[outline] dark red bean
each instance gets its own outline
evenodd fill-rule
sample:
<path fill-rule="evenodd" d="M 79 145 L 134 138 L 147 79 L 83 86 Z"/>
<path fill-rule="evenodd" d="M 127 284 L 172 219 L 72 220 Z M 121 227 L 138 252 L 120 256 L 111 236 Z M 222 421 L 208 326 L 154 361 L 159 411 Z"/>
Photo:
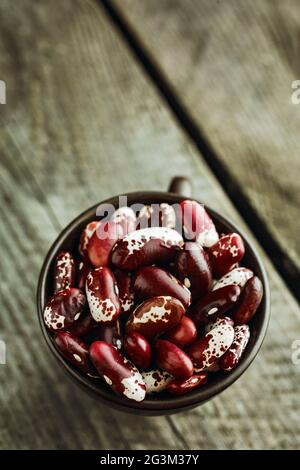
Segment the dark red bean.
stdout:
<path fill-rule="evenodd" d="M 242 292 L 238 306 L 236 312 L 234 312 L 233 317 L 235 323 L 240 325 L 247 323 L 252 319 L 256 312 L 261 302 L 263 295 L 263 286 L 260 280 L 256 275 L 248 280 Z"/>
<path fill-rule="evenodd" d="M 120 322 L 118 318 L 116 321 L 110 324 L 105 323 L 97 324 L 96 328 L 94 328 L 89 336 L 89 342 L 93 342 L 97 340 L 104 341 L 109 344 L 113 345 L 115 347 L 120 350 L 122 348 L 123 342 Z"/>
<path fill-rule="evenodd" d="M 55 334 L 54 338 L 54 342 L 57 348 L 64 357 L 66 359 L 86 374 L 93 377 L 97 377 L 98 375 L 90 359 L 89 354 L 89 349 L 87 345 L 76 336 L 67 331 L 60 331 Z"/>
<path fill-rule="evenodd" d="M 204 208 L 205 207 L 195 201 L 185 200 L 180 203 L 178 217 L 181 222 L 185 236 L 187 241 L 197 241 L 202 246 L 209 247 L 216 243 L 219 237 L 214 224 L 212 220 Z"/>
<path fill-rule="evenodd" d="M 147 300 L 138 306 L 131 315 L 126 325 L 126 333 L 136 331 L 148 339 L 154 338 L 160 334 L 164 333 L 179 323 L 184 314 L 185 310 L 181 302 L 173 297 L 167 296 L 159 296 Z"/>
<path fill-rule="evenodd" d="M 77 280 L 78 288 L 84 291 L 85 291 L 86 281 L 88 275 L 92 268 L 90 264 L 88 262 L 80 261 L 78 264 Z"/>
<path fill-rule="evenodd" d="M 136 230 L 136 216 L 134 212 L 130 207 L 124 206 L 125 207 L 121 207 L 115 211 L 112 215 L 111 220 L 116 223 L 122 226 L 123 234 L 123 236 L 135 230 Z"/>
<path fill-rule="evenodd" d="M 140 334 L 136 332 L 131 332 L 126 335 L 124 339 L 124 349 L 127 356 L 136 366 L 140 370 L 144 370 L 149 368 L 151 363 L 152 354 L 151 347 L 148 341 Z"/>
<path fill-rule="evenodd" d="M 134 298 L 133 283 L 133 279 L 130 274 L 120 270 L 115 270 L 114 272 L 117 283 L 118 289 L 118 293 L 121 306 L 122 313 L 129 315 L 132 311 L 134 307 Z"/>
<path fill-rule="evenodd" d="M 196 243 L 188 242 L 184 244 L 184 250 L 178 252 L 175 258 L 175 264 L 174 268 L 177 276 L 191 292 L 193 301 L 197 300 L 204 295 L 211 289 L 212 283 L 212 276 L 210 267 L 205 253 L 202 247 Z"/>
<path fill-rule="evenodd" d="M 240 360 L 249 340 L 250 336 L 250 330 L 248 325 L 239 325 L 234 328 L 234 339 L 232 344 L 225 354 L 220 358 L 219 364 L 222 369 L 226 371 L 230 371 L 237 366 Z"/>
<path fill-rule="evenodd" d="M 140 372 L 123 356 L 118 352 L 116 348 L 102 341 L 95 341 L 90 348 L 90 357 L 99 374 L 103 377 L 107 384 L 118 394 L 129 399 L 134 400 L 139 402 L 145 399 L 146 391 L 146 387 Z"/>
<path fill-rule="evenodd" d="M 144 299 L 150 298 L 162 295 L 176 297 L 186 308 L 190 305 L 191 299 L 191 295 L 189 290 L 178 280 L 168 272 L 160 268 L 152 266 L 148 266 L 140 269 L 137 273 L 134 280 L 134 285 L 133 287 L 135 292 L 139 298 Z"/>
<path fill-rule="evenodd" d="M 235 305 L 237 304 L 241 291 L 240 287 L 235 285 L 228 285 L 226 286 L 214 291 L 210 291 L 206 296 L 201 299 L 190 309 L 189 314 L 197 326 L 208 323 L 206 322 L 212 320 L 224 314 Z"/>
<path fill-rule="evenodd" d="M 244 255 L 245 251 L 244 243 L 242 239 L 239 234 L 235 233 L 231 233 L 223 236 L 208 250 L 210 261 L 215 278 L 220 278 L 231 270 L 236 264 L 240 262 Z"/>
<path fill-rule="evenodd" d="M 61 251 L 57 256 L 55 261 L 54 270 L 54 292 L 58 292 L 58 291 L 73 287 L 74 286 L 75 270 L 75 265 L 73 256 L 69 252 L 65 251 Z"/>
<path fill-rule="evenodd" d="M 112 262 L 116 267 L 128 271 L 132 271 L 144 266 L 151 265 L 158 261 L 162 263 L 169 262 L 174 256 L 177 250 L 181 248 L 183 244 L 183 239 L 179 233 L 172 229 L 159 227 L 147 228 L 135 231 L 129 234 L 121 240 L 118 241 L 114 247 L 111 258 Z"/>
<path fill-rule="evenodd" d="M 96 322 L 104 322 L 112 323 L 118 318 L 121 313 L 121 308 L 117 292 L 117 286 L 115 278 L 111 270 L 106 267 L 100 267 L 91 271 L 87 277 L 86 286 L 86 294 L 91 314 Z"/>
<path fill-rule="evenodd" d="M 184 351 L 174 344 L 166 340 L 157 340 L 154 347 L 156 360 L 158 367 L 164 370 L 170 374 L 176 379 L 185 380 L 192 376 L 193 372 L 193 364 L 191 360 L 188 356 Z"/>
<path fill-rule="evenodd" d="M 184 348 L 192 344 L 196 340 L 197 336 L 197 329 L 194 322 L 189 318 L 187 316 L 183 316 L 181 321 L 175 327 L 170 330 L 165 334 L 164 339 L 168 340 L 176 345 L 181 348 Z"/>
<path fill-rule="evenodd" d="M 98 221 L 93 221 L 89 223 L 88 223 L 81 235 L 79 246 L 79 252 L 81 256 L 85 259 L 87 259 L 88 258 L 87 251 L 88 244 L 90 239 L 94 233 L 97 227 L 100 222 Z"/>
<path fill-rule="evenodd" d="M 207 382 L 208 373 L 206 372 L 200 372 L 202 373 L 192 375 L 190 378 L 184 381 L 177 380 L 173 381 L 168 385 L 167 389 L 171 394 L 176 395 L 183 395 L 203 385 Z"/>
<path fill-rule="evenodd" d="M 73 323 L 72 327 L 70 328 L 70 332 L 76 336 L 80 338 L 84 337 L 90 333 L 97 325 L 97 324 L 93 318 L 89 311 L 85 314 L 82 314 L 81 318 Z"/>
<path fill-rule="evenodd" d="M 123 238 L 124 234 L 122 225 L 118 224 L 113 221 L 103 222 L 101 221 L 97 226 L 97 227 L 93 234 L 89 240 L 87 250 L 88 257 L 91 264 L 95 267 L 104 267 L 109 265 L 109 261 L 112 249 L 115 244 L 117 240 Z"/>
<path fill-rule="evenodd" d="M 54 332 L 58 330 L 67 329 L 79 318 L 86 304 L 86 299 L 83 293 L 79 289 L 73 288 L 69 288 L 55 293 L 48 303 L 44 310 L 44 320 L 48 329 Z"/>

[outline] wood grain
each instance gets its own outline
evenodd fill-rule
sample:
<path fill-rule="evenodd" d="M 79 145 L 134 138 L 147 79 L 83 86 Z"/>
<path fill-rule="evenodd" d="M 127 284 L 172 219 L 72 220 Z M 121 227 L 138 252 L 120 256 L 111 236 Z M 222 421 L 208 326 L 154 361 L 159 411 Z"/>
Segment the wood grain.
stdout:
<path fill-rule="evenodd" d="M 270 239 L 274 240 L 278 251 L 274 260 L 294 285 L 296 290 L 300 275 L 300 247 L 298 242 L 300 197 L 299 182 L 300 169 L 299 146 L 300 105 L 293 104 L 291 100 L 293 80 L 299 79 L 299 59 L 300 5 L 297 0 L 287 0 L 283 2 L 276 0 L 237 1 L 201 0 L 111 0 L 135 33 L 145 50 L 149 52 L 154 62 L 169 83 L 183 107 L 192 118 L 202 137 L 208 141 L 217 154 L 216 171 L 220 162 L 229 175 L 228 179 L 219 169 L 220 177 L 232 189 L 231 196 L 253 223 L 268 247 Z M 248 214 L 253 208 L 253 216 Z"/>
<path fill-rule="evenodd" d="M 173 175 L 182 174 L 192 178 L 196 196 L 244 227 L 243 223 L 197 151 L 179 128 L 144 74 L 101 9 L 91 2 L 65 0 L 59 3 L 59 9 L 45 0 L 38 2 L 0 0 L 0 70 L 8 88 L 7 105 L 0 107 L 0 203 L 2 220 L 0 226 L 1 268 L 0 299 L 0 338 L 7 343 L 7 365 L 0 365 L 0 449 L 125 449 L 290 448 L 299 446 L 300 427 L 298 386 L 300 369 L 291 363 L 291 342 L 300 337 L 299 308 L 265 257 L 273 294 L 273 314 L 268 336 L 256 361 L 241 379 L 219 397 L 194 411 L 167 418 L 133 417 L 102 407 L 79 390 L 65 377 L 45 346 L 36 317 L 35 292 L 39 270 L 48 247 L 62 228 L 75 216 L 87 207 L 113 194 L 140 189 L 165 189 Z"/>

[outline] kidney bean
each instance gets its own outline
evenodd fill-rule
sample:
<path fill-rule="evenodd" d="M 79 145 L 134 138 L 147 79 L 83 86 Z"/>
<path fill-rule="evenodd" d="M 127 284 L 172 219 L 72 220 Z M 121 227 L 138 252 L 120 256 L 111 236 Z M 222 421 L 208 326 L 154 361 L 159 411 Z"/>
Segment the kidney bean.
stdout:
<path fill-rule="evenodd" d="M 250 269 L 242 267 L 239 267 L 232 270 L 226 274 L 213 285 L 213 291 L 219 289 L 224 286 L 233 284 L 243 288 L 249 278 L 253 277 L 253 273 Z"/>
<path fill-rule="evenodd" d="M 122 313 L 129 315 L 133 309 L 134 305 L 133 279 L 131 275 L 123 271 L 119 270 L 115 270 L 114 273 L 116 278 L 119 294 L 119 298 L 121 306 Z"/>
<path fill-rule="evenodd" d="M 183 228 L 184 234 L 187 241 L 197 241 L 202 247 L 209 247 L 216 243 L 219 237 L 214 224 L 212 220 L 202 205 L 201 205 L 195 201 L 185 200 L 180 203 L 180 212 L 178 216 Z"/>
<path fill-rule="evenodd" d="M 240 301 L 235 312 L 234 311 L 233 318 L 235 323 L 240 325 L 247 323 L 252 319 L 256 312 L 261 302 L 263 295 L 263 286 L 260 280 L 256 275 L 247 281 L 244 288 L 240 298 Z"/>
<path fill-rule="evenodd" d="M 131 332 L 126 335 L 124 341 L 124 349 L 126 354 L 133 363 L 137 366 L 139 370 L 144 370 L 149 368 L 150 366 L 152 355 L 151 347 L 149 343 L 146 338 L 145 338 L 140 334 L 136 332 Z"/>
<path fill-rule="evenodd" d="M 123 230 L 123 226 L 113 221 L 101 221 L 97 226 L 97 227 L 93 234 L 90 238 L 88 243 L 87 252 L 90 263 L 95 267 L 103 266 L 104 267 L 109 265 L 109 261 L 112 249 L 118 239 L 122 239 L 124 235 Z"/>
<path fill-rule="evenodd" d="M 89 263 L 84 261 L 80 261 L 78 264 L 77 280 L 78 288 L 82 290 L 85 290 L 86 280 L 88 275 L 92 268 Z"/>
<path fill-rule="evenodd" d="M 54 294 L 45 308 L 43 314 L 45 323 L 48 329 L 54 332 L 58 330 L 69 328 L 80 316 L 86 304 L 86 299 L 83 293 L 79 289 L 73 288 L 68 288 Z"/>
<path fill-rule="evenodd" d="M 121 313 L 121 308 L 117 292 L 117 286 L 115 278 L 111 270 L 106 267 L 99 267 L 90 272 L 87 277 L 86 286 L 86 294 L 91 314 L 96 322 L 106 322 L 110 323 L 115 321 Z"/>
<path fill-rule="evenodd" d="M 239 362 L 242 355 L 246 347 L 250 337 L 250 330 L 248 325 L 239 325 L 234 328 L 234 339 L 232 344 L 226 352 L 221 358 L 219 362 L 220 367 L 225 371 L 229 371 L 236 367 Z"/>
<path fill-rule="evenodd" d="M 145 338 L 150 339 L 154 338 L 160 334 L 164 333 L 179 323 L 184 314 L 185 310 L 182 304 L 179 300 L 169 296 L 158 296 L 145 301 L 137 307 L 131 315 L 126 325 L 126 333 L 136 331 L 144 336 Z"/>
<path fill-rule="evenodd" d="M 220 278 L 233 268 L 243 257 L 245 252 L 244 242 L 238 233 L 231 233 L 221 237 L 208 251 L 209 256 L 213 272 L 216 278 Z"/>
<path fill-rule="evenodd" d="M 192 376 L 193 372 L 193 364 L 191 360 L 187 354 L 181 349 L 177 346 L 169 341 L 160 339 L 156 341 L 154 348 L 156 360 L 158 367 L 166 371 L 170 374 L 176 379 L 185 380 Z"/>
<path fill-rule="evenodd" d="M 61 251 L 57 256 L 55 261 L 54 270 L 54 291 L 57 292 L 74 286 L 75 270 L 75 265 L 73 256 L 69 252 L 65 251 Z"/>
<path fill-rule="evenodd" d="M 122 226 L 123 233 L 123 237 L 124 236 L 133 231 L 136 230 L 136 223 L 137 221 L 136 216 L 134 212 L 130 207 L 124 206 L 116 210 L 112 215 L 111 220 L 116 223 Z"/>
<path fill-rule="evenodd" d="M 97 324 L 97 327 L 93 329 L 89 337 L 89 341 L 92 342 L 97 341 L 95 340 L 103 341 L 114 346 L 119 350 L 123 347 L 123 342 L 121 328 L 121 324 L 118 318 L 117 320 L 110 324 L 106 323 Z"/>
<path fill-rule="evenodd" d="M 172 380 L 173 380 L 173 377 L 165 371 L 159 370 L 160 369 L 155 369 L 150 371 L 142 373 L 143 380 L 144 380 L 146 388 L 146 392 L 147 394 L 158 393 L 164 391 Z"/>
<path fill-rule="evenodd" d="M 191 290 L 193 301 L 194 301 L 206 294 L 211 289 L 212 283 L 212 276 L 210 267 L 204 251 L 202 247 L 196 243 L 190 242 L 184 243 L 184 249 L 176 254 L 174 268 L 178 278 L 182 281 L 185 286 Z"/>
<path fill-rule="evenodd" d="M 113 249 L 111 259 L 113 264 L 119 268 L 128 271 L 132 271 L 144 266 L 153 264 L 157 261 L 164 262 L 169 262 L 174 256 L 176 251 L 182 247 L 183 243 L 183 239 L 179 233 L 172 229 L 160 227 L 153 228 L 147 228 L 135 231 L 129 234 L 117 242 Z"/>
<path fill-rule="evenodd" d="M 168 340 L 176 345 L 181 348 L 184 348 L 192 344 L 196 340 L 197 336 L 197 329 L 194 322 L 188 316 L 183 316 L 180 322 L 175 327 L 170 330 L 165 334 L 164 339 Z"/>
<path fill-rule="evenodd" d="M 142 229 L 150 227 L 164 227 L 174 229 L 176 225 L 176 215 L 174 210 L 172 206 L 166 203 L 146 205 L 141 209 L 137 221 L 137 229 Z"/>
<path fill-rule="evenodd" d="M 187 308 L 191 302 L 191 295 L 189 290 L 178 280 L 168 272 L 160 268 L 152 266 L 148 266 L 140 269 L 136 274 L 133 287 L 135 292 L 140 299 L 145 299 L 162 295 L 168 295 L 176 298 Z"/>
<path fill-rule="evenodd" d="M 95 341 L 90 347 L 90 356 L 92 361 L 98 372 L 117 394 L 121 395 L 129 399 L 139 402 L 144 400 L 146 392 L 146 386 L 140 373 L 133 364 L 132 364 L 111 345 L 103 341 Z"/>
<path fill-rule="evenodd" d="M 92 236 L 96 230 L 97 227 L 100 222 L 98 221 L 93 221 L 89 223 L 88 223 L 81 235 L 79 246 L 79 252 L 81 256 L 85 259 L 87 259 L 87 249 L 89 241 Z"/>
<path fill-rule="evenodd" d="M 228 285 L 217 290 L 209 292 L 206 296 L 199 300 L 192 308 L 189 313 L 191 317 L 197 326 L 207 323 L 207 321 L 214 319 L 224 314 L 231 308 L 236 305 L 240 295 L 241 291 L 240 287 L 232 284 L 233 285 Z"/>
<path fill-rule="evenodd" d="M 228 323 L 224 324 L 220 324 L 207 333 L 193 344 L 187 351 L 197 369 L 205 369 L 215 363 L 229 348 L 233 342 L 234 334 L 234 328 Z"/>
<path fill-rule="evenodd" d="M 216 327 L 224 325 L 231 325 L 232 327 L 234 326 L 234 322 L 233 319 L 227 316 L 222 316 L 224 317 L 220 317 L 213 321 L 208 323 L 205 327 L 205 333 L 207 333 L 209 332 Z"/>
<path fill-rule="evenodd" d="M 98 375 L 90 359 L 88 346 L 76 336 L 67 331 L 60 331 L 55 334 L 54 339 L 54 343 L 59 351 L 64 357 L 66 359 L 86 374 L 92 377 L 97 377 Z"/>
<path fill-rule="evenodd" d="M 73 335 L 78 337 L 81 338 L 87 336 L 97 325 L 97 324 L 93 318 L 89 311 L 85 314 L 85 315 L 75 322 L 73 324 L 69 330 Z"/>
<path fill-rule="evenodd" d="M 167 388 L 167 389 L 171 394 L 176 395 L 183 395 L 203 385 L 207 382 L 207 378 L 208 376 L 207 372 L 200 372 L 202 373 L 192 375 L 189 379 L 183 381 L 181 380 L 175 380 L 170 383 Z"/>

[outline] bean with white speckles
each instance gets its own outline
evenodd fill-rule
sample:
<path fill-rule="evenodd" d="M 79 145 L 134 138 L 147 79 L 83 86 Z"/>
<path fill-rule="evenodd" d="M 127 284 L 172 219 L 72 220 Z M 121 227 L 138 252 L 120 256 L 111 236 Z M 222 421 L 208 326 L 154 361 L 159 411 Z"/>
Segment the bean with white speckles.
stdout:
<path fill-rule="evenodd" d="M 124 206 L 125 207 L 121 207 L 114 212 L 111 217 L 111 220 L 116 223 L 122 226 L 124 236 L 130 233 L 136 229 L 136 216 L 134 212 L 130 207 Z"/>
<path fill-rule="evenodd" d="M 189 200 L 185 200 L 180 203 L 180 207 L 177 216 L 182 224 L 185 236 L 188 241 L 197 241 L 202 247 L 209 247 L 216 243 L 219 237 L 214 224 L 212 220 L 206 211 L 204 206 L 195 201 Z"/>
<path fill-rule="evenodd" d="M 61 251 L 57 256 L 55 261 L 54 270 L 54 293 L 74 286 L 75 270 L 75 264 L 73 256 L 67 251 Z"/>
<path fill-rule="evenodd" d="M 92 377 L 96 377 L 98 375 L 90 359 L 89 354 L 89 349 L 87 345 L 76 336 L 67 331 L 61 331 L 56 333 L 54 337 L 54 343 L 62 355 L 71 363 L 86 374 Z"/>
<path fill-rule="evenodd" d="M 116 280 L 111 270 L 106 267 L 100 267 L 91 271 L 87 277 L 86 284 L 86 293 L 90 311 L 93 317 L 96 322 L 111 323 L 117 319 L 121 313 L 121 308 L 118 296 Z"/>
<path fill-rule="evenodd" d="M 263 294 L 263 287 L 262 283 L 258 277 L 254 276 L 247 281 L 244 288 L 238 305 L 236 310 L 233 315 L 233 318 L 236 324 L 240 324 L 239 325 L 247 323 L 252 319 L 256 312 L 262 300 Z"/>
<path fill-rule="evenodd" d="M 134 302 L 135 298 L 133 288 L 133 279 L 130 274 L 120 270 L 116 269 L 114 272 L 117 283 L 121 308 L 123 314 L 128 315 L 132 312 L 134 306 Z"/>
<path fill-rule="evenodd" d="M 81 290 L 74 288 L 68 288 L 54 294 L 46 306 L 43 313 L 44 321 L 48 329 L 54 332 L 67 329 L 72 326 L 75 321 L 79 318 L 86 304 L 86 299 Z"/>
<path fill-rule="evenodd" d="M 220 279 L 215 283 L 212 290 L 216 290 L 227 285 L 231 285 L 232 284 L 237 285 L 242 288 L 243 288 L 248 280 L 249 279 L 253 276 L 253 272 L 249 269 L 244 267 L 239 267 L 234 269 L 233 269 L 226 274 Z"/>
<path fill-rule="evenodd" d="M 237 366 L 248 343 L 250 336 L 250 330 L 248 325 L 239 325 L 234 328 L 234 339 L 232 344 L 225 354 L 220 358 L 219 364 L 222 369 L 226 371 L 230 371 Z"/>
<path fill-rule="evenodd" d="M 205 333 L 207 333 L 211 331 L 213 329 L 218 326 L 223 325 L 230 324 L 228 325 L 234 326 L 234 322 L 233 319 L 227 316 L 222 316 L 224 317 L 220 317 L 213 321 L 208 323 L 205 327 Z"/>
<path fill-rule="evenodd" d="M 143 379 L 145 383 L 146 388 L 146 392 L 147 394 L 158 393 L 164 391 L 171 382 L 172 382 L 173 378 L 171 375 L 166 372 L 159 369 L 155 369 L 150 371 L 144 372 L 142 374 Z"/>
<path fill-rule="evenodd" d="M 93 221 L 89 223 L 88 223 L 81 235 L 79 246 L 79 251 L 80 255 L 84 258 L 87 258 L 87 249 L 89 241 L 92 236 L 96 230 L 97 226 L 99 223 L 99 221 Z"/>
<path fill-rule="evenodd" d="M 236 264 L 240 262 L 243 257 L 245 252 L 245 248 L 244 243 L 240 235 L 236 233 L 230 233 L 222 236 L 208 251 L 210 261 L 215 278 L 220 278 L 232 269 Z"/>

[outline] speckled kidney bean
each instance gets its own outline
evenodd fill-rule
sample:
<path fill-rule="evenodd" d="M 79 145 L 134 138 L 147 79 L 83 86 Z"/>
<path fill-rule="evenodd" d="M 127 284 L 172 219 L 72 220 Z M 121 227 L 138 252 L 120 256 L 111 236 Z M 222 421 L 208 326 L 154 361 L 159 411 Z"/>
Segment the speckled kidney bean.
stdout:
<path fill-rule="evenodd" d="M 226 274 L 213 285 L 213 289 L 211 290 L 216 290 L 227 285 L 231 285 L 232 284 L 237 285 L 242 288 L 243 288 L 247 281 L 249 279 L 253 276 L 253 272 L 250 269 L 242 267 L 239 267 L 232 270 Z"/>
<path fill-rule="evenodd" d="M 139 402 L 144 400 L 146 393 L 146 387 L 143 379 L 140 373 L 133 364 L 128 361 L 125 357 L 118 352 L 116 348 L 103 341 L 95 341 L 90 348 L 90 357 L 99 374 L 103 377 L 107 384 L 118 394 L 129 399 Z"/>
<path fill-rule="evenodd" d="M 173 229 L 176 225 L 176 215 L 174 210 L 172 206 L 166 203 L 160 203 L 162 204 L 145 205 L 141 210 L 138 217 L 137 222 L 137 229 L 143 229 L 149 227 L 164 227 Z"/>
<path fill-rule="evenodd" d="M 202 298 L 190 309 L 189 314 L 197 326 L 204 324 L 213 319 L 224 314 L 235 305 L 237 304 L 241 291 L 240 287 L 233 284 L 232 285 L 228 285 L 217 290 L 209 292 L 207 295 Z"/>
<path fill-rule="evenodd" d="M 43 314 L 45 323 L 48 329 L 54 332 L 58 330 L 67 329 L 79 318 L 86 304 L 86 299 L 84 294 L 77 288 L 68 288 L 54 294 L 45 308 Z"/>
<path fill-rule="evenodd" d="M 89 311 L 87 312 L 82 314 L 79 320 L 75 321 L 71 327 L 70 330 L 71 333 L 80 338 L 87 336 L 97 325 L 97 324 L 93 318 Z"/>
<path fill-rule="evenodd" d="M 97 324 L 96 328 L 94 328 L 89 336 L 89 341 L 92 342 L 97 341 L 95 340 L 103 341 L 114 346 L 119 350 L 123 347 L 123 337 L 121 325 L 119 319 L 118 319 L 112 323 L 105 323 Z"/>
<path fill-rule="evenodd" d="M 209 247 L 216 243 L 219 237 L 214 224 L 212 220 L 202 205 L 201 205 L 195 201 L 185 200 L 180 203 L 180 213 L 178 216 L 182 224 L 185 236 L 188 241 L 197 241 L 201 246 L 205 247 Z"/>
<path fill-rule="evenodd" d="M 97 226 L 97 227 L 93 234 L 90 238 L 88 243 L 87 250 L 88 258 L 91 264 L 95 267 L 103 267 L 108 266 L 112 249 L 118 239 L 122 239 L 124 235 L 123 226 L 113 221 L 103 222 L 101 221 Z"/>
<path fill-rule="evenodd" d="M 123 233 L 123 237 L 124 236 L 133 231 L 136 229 L 136 223 L 137 221 L 136 216 L 134 212 L 130 207 L 124 206 L 125 207 L 121 207 L 114 212 L 111 217 L 111 220 L 116 223 L 122 226 Z"/>
<path fill-rule="evenodd" d="M 190 242 L 184 243 L 184 249 L 176 254 L 174 268 L 176 275 L 191 292 L 193 301 L 194 301 L 206 294 L 210 289 L 212 285 L 212 276 L 210 267 L 205 253 L 202 247 L 196 243 Z"/>
<path fill-rule="evenodd" d="M 207 333 L 209 332 L 216 327 L 224 325 L 231 325 L 232 327 L 234 326 L 234 322 L 233 319 L 227 316 L 222 316 L 224 317 L 220 317 L 213 321 L 208 323 L 205 327 L 205 333 Z"/>
<path fill-rule="evenodd" d="M 222 369 L 226 371 L 230 371 L 237 366 L 246 347 L 248 343 L 250 336 L 250 330 L 248 325 L 239 325 L 234 328 L 234 339 L 232 344 L 225 354 L 220 358 L 219 364 Z"/>
<path fill-rule="evenodd" d="M 164 339 L 168 340 L 176 345 L 181 348 L 184 348 L 192 344 L 196 340 L 197 336 L 197 329 L 195 324 L 192 319 L 184 315 L 181 320 L 175 327 L 170 330 L 165 334 Z"/>
<path fill-rule="evenodd" d="M 55 261 L 54 270 L 54 291 L 57 292 L 74 286 L 75 270 L 75 264 L 73 256 L 67 251 L 61 251 L 57 256 Z"/>
<path fill-rule="evenodd" d="M 151 363 L 152 354 L 151 347 L 147 339 L 140 334 L 136 332 L 130 332 L 125 336 L 124 341 L 124 349 L 127 356 L 138 368 L 140 370 L 144 370 L 149 368 Z"/>
<path fill-rule="evenodd" d="M 111 270 L 106 267 L 100 267 L 91 271 L 87 277 L 86 286 L 86 294 L 91 314 L 96 322 L 106 322 L 110 323 L 115 321 L 121 313 L 121 308 L 118 296 L 116 280 Z"/>
<path fill-rule="evenodd" d="M 122 313 L 129 315 L 132 311 L 134 307 L 134 298 L 133 283 L 133 279 L 131 275 L 127 272 L 116 269 L 114 272 L 117 283 L 119 293 L 119 297 L 121 308 Z"/>
<path fill-rule="evenodd" d="M 183 316 L 185 311 L 184 307 L 180 301 L 170 296 L 158 296 L 145 301 L 137 307 L 131 315 L 126 325 L 126 332 L 136 331 L 148 339 L 154 338 L 160 334 L 164 333 L 179 323 Z"/>
<path fill-rule="evenodd" d="M 84 291 L 85 290 L 86 280 L 88 275 L 92 268 L 88 262 L 83 261 L 79 261 L 78 265 L 77 276 L 77 282 L 78 288 Z"/>
<path fill-rule="evenodd" d="M 201 338 L 188 348 L 187 353 L 191 358 L 198 370 L 205 369 L 213 364 L 228 350 L 232 343 L 234 338 L 234 328 L 228 323 L 224 324 L 220 324 L 207 333 Z"/>
<path fill-rule="evenodd" d="M 116 243 L 113 250 L 111 259 L 113 264 L 117 267 L 124 270 L 131 271 L 135 270 L 141 267 L 153 264 L 158 261 L 161 262 L 169 262 L 174 256 L 177 250 L 181 248 L 183 244 L 183 239 L 179 233 L 172 229 L 160 227 L 156 227 L 152 228 L 146 228 L 132 232 Z"/>
<path fill-rule="evenodd" d="M 70 362 L 86 374 L 92 377 L 97 377 L 98 375 L 90 359 L 89 354 L 89 349 L 87 345 L 76 336 L 67 331 L 60 331 L 55 334 L 54 339 L 54 343 L 62 355 Z"/>
<path fill-rule="evenodd" d="M 164 391 L 171 382 L 173 379 L 173 377 L 165 371 L 163 371 L 159 369 L 156 369 L 145 372 L 143 372 L 142 375 L 146 388 L 146 392 L 147 394 L 158 393 Z"/>
<path fill-rule="evenodd" d="M 192 376 L 193 372 L 193 364 L 191 360 L 187 354 L 181 349 L 177 346 L 169 341 L 160 339 L 156 341 L 154 347 L 157 366 L 170 374 L 176 379 L 185 380 Z"/>
<path fill-rule="evenodd" d="M 247 323 L 252 319 L 256 312 L 261 302 L 263 295 L 263 287 L 262 283 L 258 277 L 254 276 L 247 281 L 241 295 L 239 303 L 236 310 L 233 315 L 233 318 L 236 324 L 240 324 L 239 325 Z"/>
<path fill-rule="evenodd" d="M 145 299 L 162 295 L 168 295 L 176 298 L 181 301 L 186 309 L 191 303 L 191 293 L 180 281 L 168 272 L 160 268 L 153 266 L 148 266 L 140 269 L 137 273 L 134 280 L 134 290 L 137 296 L 142 299 Z"/>
<path fill-rule="evenodd" d="M 167 389 L 171 394 L 176 395 L 183 395 L 203 385 L 207 382 L 208 373 L 206 372 L 200 372 L 202 373 L 192 375 L 189 379 L 183 381 L 181 380 L 175 380 L 170 383 L 167 388 Z"/>
<path fill-rule="evenodd" d="M 235 233 L 231 233 L 222 236 L 208 251 L 208 253 L 213 272 L 215 277 L 219 278 L 226 274 L 229 271 L 243 258 L 245 251 L 244 243 L 242 239 L 239 234 Z"/>
<path fill-rule="evenodd" d="M 79 252 L 82 257 L 86 259 L 87 257 L 87 250 L 88 244 L 90 239 L 94 233 L 99 223 L 99 221 L 93 221 L 89 223 L 88 223 L 81 235 L 79 246 Z"/>

